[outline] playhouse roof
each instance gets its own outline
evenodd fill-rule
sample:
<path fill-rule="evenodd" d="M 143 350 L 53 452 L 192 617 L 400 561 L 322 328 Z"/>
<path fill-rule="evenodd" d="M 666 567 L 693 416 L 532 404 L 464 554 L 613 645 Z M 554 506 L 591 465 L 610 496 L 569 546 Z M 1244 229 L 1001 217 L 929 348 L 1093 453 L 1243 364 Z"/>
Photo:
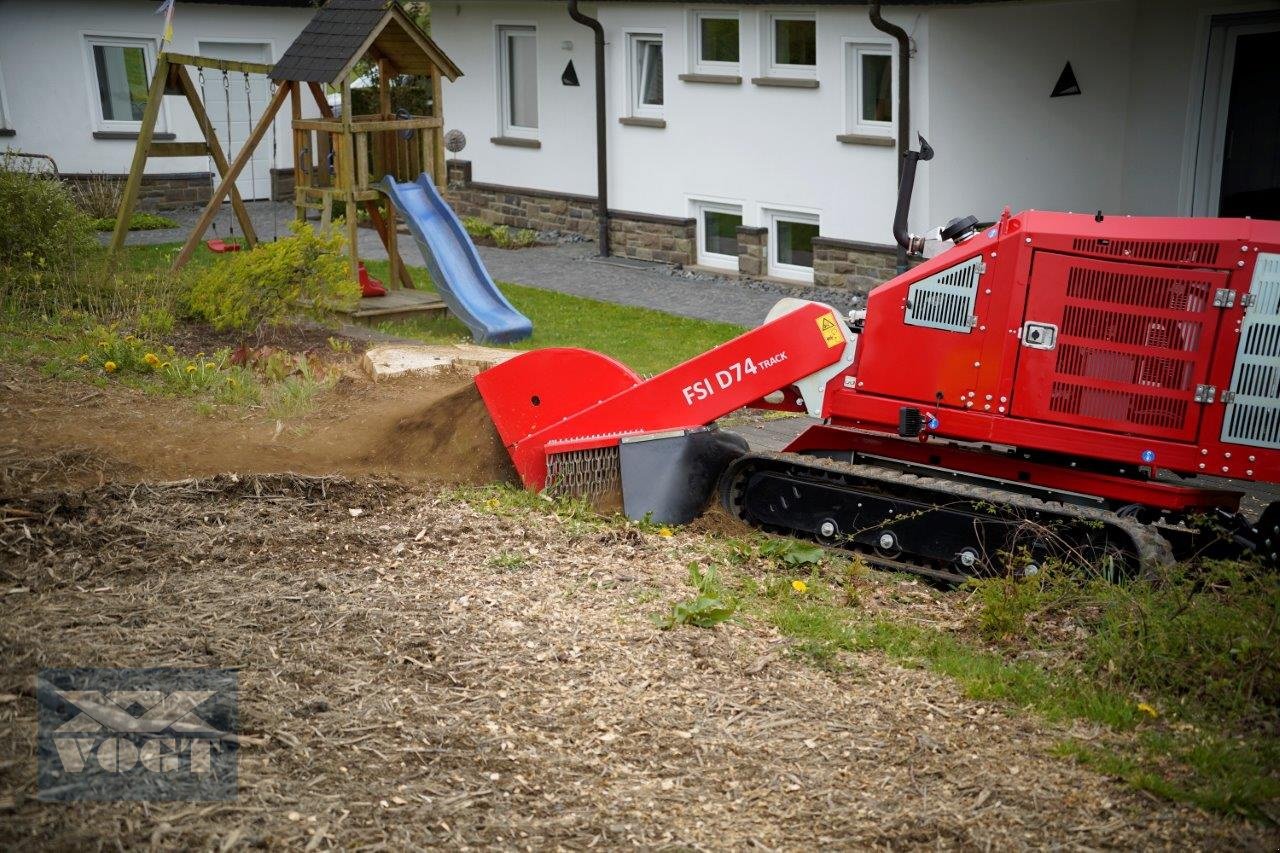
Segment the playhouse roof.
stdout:
<path fill-rule="evenodd" d="M 391 0 L 329 0 L 315 15 L 277 63 L 270 76 L 275 81 L 301 81 L 338 85 L 360 59 L 367 54 L 372 58 L 389 60 L 397 74 L 432 75 L 437 67 L 451 81 L 463 74 L 443 51 Z"/>

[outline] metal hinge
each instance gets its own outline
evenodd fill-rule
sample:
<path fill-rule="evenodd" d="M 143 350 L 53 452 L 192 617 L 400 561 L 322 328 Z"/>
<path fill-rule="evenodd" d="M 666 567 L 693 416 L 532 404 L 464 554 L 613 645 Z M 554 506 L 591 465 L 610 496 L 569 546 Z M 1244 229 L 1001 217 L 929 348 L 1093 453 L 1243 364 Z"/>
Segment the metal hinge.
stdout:
<path fill-rule="evenodd" d="M 1213 307 L 1226 308 L 1234 307 L 1235 302 L 1235 291 L 1228 288 L 1220 288 L 1215 291 L 1213 302 Z"/>
<path fill-rule="evenodd" d="M 1237 396 L 1236 392 L 1224 389 L 1219 399 L 1221 403 L 1232 403 Z"/>
<path fill-rule="evenodd" d="M 1247 308 L 1254 304 L 1257 295 L 1251 292 L 1242 295 L 1241 298 L 1240 303 L 1242 307 Z"/>
<path fill-rule="evenodd" d="M 1213 403 L 1217 392 L 1216 386 L 1203 384 L 1198 384 L 1195 389 L 1194 402 L 1205 404 Z"/>

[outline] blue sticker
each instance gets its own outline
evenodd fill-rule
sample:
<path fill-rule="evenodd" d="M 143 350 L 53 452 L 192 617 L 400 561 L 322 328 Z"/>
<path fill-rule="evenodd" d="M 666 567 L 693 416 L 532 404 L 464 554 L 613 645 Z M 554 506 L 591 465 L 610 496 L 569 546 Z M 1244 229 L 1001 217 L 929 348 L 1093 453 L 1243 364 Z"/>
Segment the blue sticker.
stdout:
<path fill-rule="evenodd" d="M 1143 450 L 1141 454 L 1141 461 L 1149 464 L 1155 461 L 1156 453 L 1152 450 Z"/>
<path fill-rule="evenodd" d="M 987 232 L 987 238 L 993 239 L 997 236 L 998 230 L 995 226 Z"/>
<path fill-rule="evenodd" d="M 939 420 L 935 417 L 931 417 L 928 423 L 928 428 L 931 430 L 936 430 L 939 426 Z"/>

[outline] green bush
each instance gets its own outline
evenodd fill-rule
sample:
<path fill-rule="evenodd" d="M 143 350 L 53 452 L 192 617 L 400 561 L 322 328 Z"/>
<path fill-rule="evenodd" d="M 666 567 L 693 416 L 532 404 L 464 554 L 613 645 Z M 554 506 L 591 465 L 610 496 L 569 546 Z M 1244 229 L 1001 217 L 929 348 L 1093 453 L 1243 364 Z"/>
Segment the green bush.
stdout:
<path fill-rule="evenodd" d="M 91 220 L 75 205 L 68 187 L 55 178 L 37 173 L 23 167 L 17 158 L 0 155 L 0 271 L 11 285 L 26 287 L 54 286 L 57 278 L 83 261 L 98 248 Z"/>
<path fill-rule="evenodd" d="M 467 217 L 462 220 L 463 227 L 475 239 L 488 239 L 493 241 L 498 247 L 507 249 L 532 247 L 537 241 L 537 233 L 529 229 L 515 229 L 504 225 L 488 223 L 476 217 Z"/>
<path fill-rule="evenodd" d="M 351 278 L 340 228 L 335 225 L 327 234 L 314 231 L 307 223 L 296 222 L 291 225 L 292 236 L 237 253 L 209 267 L 197 271 L 185 295 L 186 308 L 195 316 L 208 322 L 217 330 L 235 329 L 243 332 L 259 334 L 267 327 L 281 324 L 291 315 L 301 311 L 322 319 L 328 312 L 352 307 L 360 297 L 359 284 Z"/>

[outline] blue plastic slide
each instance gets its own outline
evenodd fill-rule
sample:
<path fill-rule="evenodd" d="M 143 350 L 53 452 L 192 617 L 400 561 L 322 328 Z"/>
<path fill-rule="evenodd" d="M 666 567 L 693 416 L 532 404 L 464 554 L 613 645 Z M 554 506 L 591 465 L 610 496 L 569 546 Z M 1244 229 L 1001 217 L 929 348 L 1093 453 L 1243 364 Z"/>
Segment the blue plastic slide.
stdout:
<path fill-rule="evenodd" d="M 521 340 L 532 335 L 532 322 L 512 306 L 498 289 L 480 259 L 473 242 L 457 216 L 440 195 L 429 177 L 423 174 L 415 182 L 397 183 L 391 175 L 384 178 L 382 188 L 405 219 L 418 244 L 436 288 L 451 312 L 469 328 L 475 340 L 481 343 L 503 343 Z"/>

